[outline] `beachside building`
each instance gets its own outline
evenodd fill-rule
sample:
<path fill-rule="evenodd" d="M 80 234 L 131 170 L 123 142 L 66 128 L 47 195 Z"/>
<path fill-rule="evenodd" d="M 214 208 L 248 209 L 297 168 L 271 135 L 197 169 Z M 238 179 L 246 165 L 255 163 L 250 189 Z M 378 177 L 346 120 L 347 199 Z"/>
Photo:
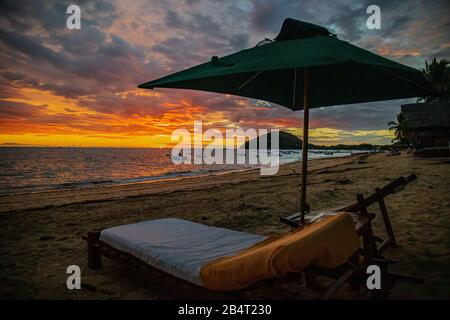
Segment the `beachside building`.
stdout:
<path fill-rule="evenodd" d="M 450 101 L 443 101 L 431 103 L 418 103 L 402 105 L 401 110 L 409 126 L 409 136 L 412 144 L 416 150 L 415 154 L 419 156 L 450 156 Z"/>

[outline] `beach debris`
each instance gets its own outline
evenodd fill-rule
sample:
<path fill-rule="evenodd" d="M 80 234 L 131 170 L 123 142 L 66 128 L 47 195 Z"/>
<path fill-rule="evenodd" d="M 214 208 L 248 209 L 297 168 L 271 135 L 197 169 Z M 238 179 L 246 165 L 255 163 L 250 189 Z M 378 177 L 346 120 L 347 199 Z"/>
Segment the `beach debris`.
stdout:
<path fill-rule="evenodd" d="M 393 156 L 397 156 L 401 155 L 401 152 L 400 151 L 396 149 L 391 149 L 393 150 L 387 150 L 389 151 L 385 152 L 385 155 L 388 157 Z"/>
<path fill-rule="evenodd" d="M 97 286 L 90 284 L 90 283 L 85 281 L 82 285 L 82 289 L 85 289 L 89 291 L 96 292 L 97 290 Z"/>
<path fill-rule="evenodd" d="M 107 285 L 102 285 L 102 287 L 97 289 L 100 292 L 109 295 L 113 295 L 117 293 L 118 289 L 118 287 L 114 285 L 106 284 Z"/>
<path fill-rule="evenodd" d="M 56 238 L 52 236 L 43 236 L 39 238 L 39 240 L 44 241 L 52 240 Z"/>
<path fill-rule="evenodd" d="M 334 183 L 343 185 L 350 184 L 353 182 L 350 179 L 346 178 L 344 179 L 336 180 L 336 182 Z"/>

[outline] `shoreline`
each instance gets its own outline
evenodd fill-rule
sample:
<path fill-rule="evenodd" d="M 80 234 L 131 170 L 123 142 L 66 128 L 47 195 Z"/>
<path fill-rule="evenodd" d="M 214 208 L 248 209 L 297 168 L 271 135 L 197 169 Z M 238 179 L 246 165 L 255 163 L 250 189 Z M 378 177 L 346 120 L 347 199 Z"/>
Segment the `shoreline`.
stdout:
<path fill-rule="evenodd" d="M 176 190 L 181 189 L 183 184 L 191 182 L 193 183 L 197 182 L 201 183 L 203 179 L 210 179 L 216 177 L 225 177 L 236 174 L 245 173 L 253 174 L 256 173 L 262 178 L 272 176 L 260 176 L 259 173 L 260 167 L 248 168 L 222 171 L 218 171 L 213 173 L 207 173 L 199 175 L 184 176 L 164 179 L 150 180 L 138 182 L 106 185 L 100 185 L 85 187 L 57 189 L 43 190 L 28 192 L 9 194 L 0 194 L 0 214 L 4 212 L 19 210 L 27 210 L 31 209 L 36 210 L 46 207 L 51 204 L 36 207 L 24 205 L 26 201 L 22 201 L 22 206 L 10 208 L 7 206 L 13 202 L 17 204 L 16 199 L 24 197 L 25 199 L 30 198 L 34 198 L 34 196 L 53 196 L 70 199 L 72 194 L 90 194 L 88 201 L 94 201 L 95 198 L 99 201 L 104 200 L 103 194 L 109 194 L 121 189 L 130 191 L 130 196 L 138 196 L 132 191 L 150 191 L 152 186 L 159 189 L 162 186 L 172 188 Z M 338 159 L 347 160 L 371 155 L 370 151 L 369 153 L 359 153 L 345 156 L 310 159 L 307 162 L 311 162 L 309 166 L 308 171 L 314 170 L 312 163 L 316 163 L 320 166 L 327 163 L 331 163 L 331 167 L 335 166 L 334 160 Z M 279 172 L 276 176 L 287 168 L 290 169 L 301 165 L 301 161 L 296 161 L 288 163 L 281 164 Z M 44 201 L 49 203 L 54 199 L 50 197 L 50 201 Z M 72 203 L 79 203 L 77 202 L 69 202 Z"/>
<path fill-rule="evenodd" d="M 195 170 L 168 172 L 159 175 L 149 176 L 141 176 L 129 178 L 122 178 L 116 181 L 114 180 L 106 180 L 78 181 L 68 182 L 52 185 L 47 185 L 48 189 L 44 189 L 45 185 L 42 185 L 42 189 L 36 189 L 40 187 L 40 186 L 23 187 L 37 190 L 22 191 L 9 193 L 0 191 L 0 197 L 7 196 L 15 196 L 31 194 L 43 194 L 53 192 L 62 192 L 70 190 L 79 190 L 103 188 L 118 186 L 123 186 L 144 184 L 167 181 L 175 181 L 181 179 L 201 178 L 207 176 L 211 176 L 228 174 L 251 171 L 260 170 L 261 165 L 255 165 L 254 167 L 234 169 L 212 169 L 203 171 Z M 308 162 L 322 160 L 326 160 L 338 158 L 345 158 L 367 154 L 376 154 L 376 152 L 359 152 L 349 154 L 351 155 L 334 156 L 319 158 L 308 159 Z M 299 163 L 301 163 L 301 160 L 298 160 L 280 164 L 280 168 L 283 166 Z M 69 185 L 80 185 L 78 186 L 70 187 Z M 130 181 L 132 180 L 142 180 L 140 181 Z M 350 152 L 341 152 L 345 154 Z"/>
<path fill-rule="evenodd" d="M 220 168 L 214 164 L 209 168 L 195 167 L 185 170 L 177 170 L 133 177 L 109 178 L 105 177 L 91 180 L 76 180 L 50 184 L 41 184 L 18 186 L 12 187 L 11 191 L 6 187 L 0 191 L 0 196 L 11 196 L 24 195 L 32 193 L 37 194 L 41 193 L 65 191 L 66 190 L 91 189 L 103 187 L 119 186 L 158 182 L 163 181 L 171 181 L 186 178 L 191 178 L 202 177 L 210 175 L 218 175 L 236 172 L 242 172 L 250 170 L 259 170 L 265 165 L 236 165 L 242 168 Z M 377 153 L 373 151 L 344 150 L 344 151 L 335 152 L 332 156 L 309 158 L 308 162 L 313 161 L 338 158 L 364 154 Z M 286 162 L 281 161 L 280 167 L 292 163 L 301 162 L 301 160 L 289 160 Z M 287 151 L 292 152 L 292 150 Z"/>

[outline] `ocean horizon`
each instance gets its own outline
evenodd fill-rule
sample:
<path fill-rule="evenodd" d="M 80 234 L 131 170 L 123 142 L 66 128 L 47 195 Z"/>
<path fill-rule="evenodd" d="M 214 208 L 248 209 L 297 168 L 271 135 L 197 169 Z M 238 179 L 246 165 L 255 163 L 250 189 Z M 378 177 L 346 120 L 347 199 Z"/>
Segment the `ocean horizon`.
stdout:
<path fill-rule="evenodd" d="M 216 174 L 252 169 L 260 167 L 254 164 L 174 164 L 171 160 L 171 148 L 85 147 L 46 147 L 2 146 L 0 150 L 0 195 L 46 191 L 96 187 L 125 184 L 130 184 Z M 323 151 L 313 150 L 307 154 L 310 160 L 345 156 L 362 152 L 359 150 L 331 150 Z M 301 150 L 282 150 L 279 155 L 281 165 L 301 160 Z"/>

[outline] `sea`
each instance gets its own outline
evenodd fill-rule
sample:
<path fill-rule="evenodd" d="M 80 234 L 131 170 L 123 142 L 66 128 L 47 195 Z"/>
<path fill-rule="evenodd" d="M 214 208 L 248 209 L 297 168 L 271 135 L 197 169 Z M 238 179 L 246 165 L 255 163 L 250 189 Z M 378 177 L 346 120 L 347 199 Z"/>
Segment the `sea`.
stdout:
<path fill-rule="evenodd" d="M 188 177 L 211 175 L 252 169 L 259 166 L 254 164 L 184 164 L 174 164 L 171 153 L 171 149 L 163 148 L 92 148 L 70 147 L 0 147 L 0 195 L 82 188 L 88 188 L 124 184 L 133 184 L 164 180 L 170 180 Z M 307 155 L 310 160 L 326 158 L 347 156 L 362 151 L 354 150 L 313 150 Z M 301 160 L 301 150 L 284 150 L 279 152 L 280 164 L 284 164 Z"/>

